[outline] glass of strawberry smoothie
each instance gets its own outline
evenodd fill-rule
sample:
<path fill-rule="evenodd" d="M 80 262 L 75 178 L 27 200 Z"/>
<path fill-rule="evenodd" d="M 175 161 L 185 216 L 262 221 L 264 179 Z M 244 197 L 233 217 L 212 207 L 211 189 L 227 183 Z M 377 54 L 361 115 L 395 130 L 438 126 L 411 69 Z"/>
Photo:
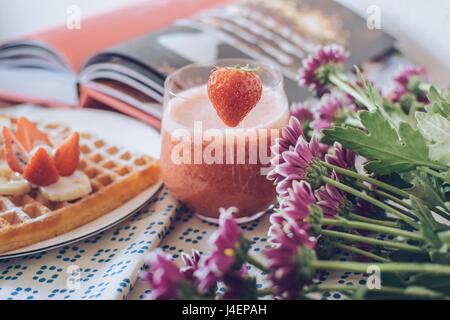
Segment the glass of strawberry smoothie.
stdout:
<path fill-rule="evenodd" d="M 274 67 L 249 60 L 235 59 L 223 59 L 209 65 L 190 65 L 176 71 L 167 78 L 165 86 L 164 108 L 162 126 L 161 163 L 162 177 L 165 184 L 174 196 L 191 208 L 202 218 L 208 221 L 216 222 L 219 215 L 219 208 L 237 207 L 235 215 L 243 223 L 259 217 L 271 207 L 276 199 L 273 183 L 265 178 L 269 171 L 271 154 L 270 147 L 281 132 L 281 128 L 287 124 L 289 117 L 288 103 L 283 87 L 282 74 Z M 218 115 L 209 98 L 207 84 L 211 72 L 222 66 L 237 66 L 248 66 L 254 69 L 262 83 L 262 93 L 259 101 L 235 128 L 228 127 Z"/>

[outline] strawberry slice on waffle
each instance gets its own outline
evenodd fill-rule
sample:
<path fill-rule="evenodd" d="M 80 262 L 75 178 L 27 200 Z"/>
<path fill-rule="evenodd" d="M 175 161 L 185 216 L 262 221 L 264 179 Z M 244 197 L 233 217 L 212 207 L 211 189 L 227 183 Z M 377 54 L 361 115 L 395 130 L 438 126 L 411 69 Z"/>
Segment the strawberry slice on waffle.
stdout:
<path fill-rule="evenodd" d="M 31 152 L 36 146 L 40 145 L 44 145 L 53 146 L 47 135 L 38 129 L 36 125 L 23 116 L 18 121 L 17 126 L 17 130 L 16 134 L 18 139 L 27 152 Z"/>
<path fill-rule="evenodd" d="M 58 181 L 61 176 L 70 176 L 75 172 L 78 166 L 80 153 L 79 142 L 79 134 L 76 132 L 62 143 L 57 149 L 53 158 L 49 151 L 53 146 L 47 135 L 38 129 L 36 125 L 27 119 L 22 117 L 17 123 L 17 130 L 15 135 L 8 127 L 3 127 L 4 152 L 7 163 L 12 170 L 23 175 L 24 179 L 33 184 L 39 186 L 48 186 Z"/>
<path fill-rule="evenodd" d="M 5 126 L 3 129 L 4 151 L 5 157 L 9 167 L 15 172 L 22 173 L 28 161 L 28 154 L 27 152 L 19 140 L 9 128 Z"/>
<path fill-rule="evenodd" d="M 68 176 L 72 175 L 77 168 L 79 163 L 80 151 L 79 141 L 80 137 L 78 132 L 75 132 L 60 145 L 56 151 L 53 159 L 55 164 L 58 171 L 61 176 Z"/>
<path fill-rule="evenodd" d="M 44 147 L 39 147 L 33 154 L 30 158 L 28 163 L 25 168 L 22 175 L 29 182 L 35 185 L 42 186 L 47 186 L 57 182 L 59 179 L 59 174 L 54 163 L 52 158 Z"/>

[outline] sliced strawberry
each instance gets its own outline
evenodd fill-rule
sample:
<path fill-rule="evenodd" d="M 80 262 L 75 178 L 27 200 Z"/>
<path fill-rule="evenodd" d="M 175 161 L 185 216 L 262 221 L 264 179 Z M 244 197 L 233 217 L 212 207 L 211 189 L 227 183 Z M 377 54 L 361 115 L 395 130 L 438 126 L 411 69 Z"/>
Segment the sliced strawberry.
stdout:
<path fill-rule="evenodd" d="M 79 142 L 79 135 L 76 131 L 58 147 L 54 156 L 54 162 L 58 171 L 61 176 L 70 176 L 77 169 L 79 162 L 80 151 Z"/>
<path fill-rule="evenodd" d="M 18 120 L 17 127 L 17 137 L 22 144 L 25 149 L 29 152 L 35 147 L 39 145 L 47 145 L 52 146 L 52 145 L 46 134 L 39 130 L 35 124 L 24 117 L 22 117 Z"/>
<path fill-rule="evenodd" d="M 27 153 L 25 149 L 14 134 L 8 127 L 4 126 L 2 131 L 3 135 L 4 145 L 4 152 L 6 160 L 10 168 L 15 172 L 22 173 L 24 169 L 27 164 L 28 157 Z"/>
<path fill-rule="evenodd" d="M 31 183 L 35 185 L 42 186 L 47 186 L 54 183 L 58 181 L 59 177 L 58 171 L 51 157 L 47 151 L 44 147 L 39 147 L 34 153 L 31 157 L 22 174 L 25 179 Z"/>

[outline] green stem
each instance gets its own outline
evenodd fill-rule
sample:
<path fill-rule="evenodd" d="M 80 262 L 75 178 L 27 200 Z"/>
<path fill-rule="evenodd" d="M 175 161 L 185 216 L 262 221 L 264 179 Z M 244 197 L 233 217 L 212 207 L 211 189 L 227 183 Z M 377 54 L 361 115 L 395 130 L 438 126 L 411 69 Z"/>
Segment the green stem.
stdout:
<path fill-rule="evenodd" d="M 371 191 L 377 194 L 402 206 L 406 208 L 407 209 L 412 209 L 412 206 L 406 202 L 400 199 L 393 195 L 378 189 L 372 189 L 368 186 L 363 183 L 356 183 L 356 186 L 363 189 L 367 191 Z"/>
<path fill-rule="evenodd" d="M 432 290 L 426 289 L 426 292 L 421 292 L 407 291 L 403 288 L 389 287 L 384 286 L 378 289 L 371 289 L 379 293 L 384 293 L 400 295 L 407 297 L 419 299 L 421 298 L 436 299 L 448 299 L 449 297 L 445 296 L 443 293 Z M 303 290 L 305 294 L 317 292 L 341 292 L 352 293 L 360 289 L 362 286 L 342 285 L 320 285 L 320 286 L 308 288 L 309 289 Z"/>
<path fill-rule="evenodd" d="M 257 268 L 266 273 L 270 272 L 269 271 L 269 270 L 263 263 L 258 260 L 253 256 L 249 254 L 248 254 L 246 258 L 246 261 Z"/>
<path fill-rule="evenodd" d="M 396 249 L 410 252 L 419 253 L 425 252 L 421 248 L 407 244 L 386 240 L 382 240 L 351 234 L 343 232 L 336 231 L 323 229 L 321 232 L 322 235 L 333 237 L 350 241 L 365 243 L 376 246 L 389 249 Z"/>
<path fill-rule="evenodd" d="M 392 221 L 387 221 L 381 220 L 365 217 L 355 213 L 350 212 L 348 215 L 348 217 L 352 220 L 369 223 L 395 228 L 400 226 L 399 225 L 398 222 Z"/>
<path fill-rule="evenodd" d="M 390 260 L 381 256 L 375 254 L 371 252 L 354 247 L 340 243 L 334 243 L 333 245 L 337 248 L 345 251 L 372 259 L 375 261 L 380 262 L 389 262 Z"/>
<path fill-rule="evenodd" d="M 438 172 L 427 167 L 418 167 L 417 169 L 421 171 L 431 175 L 435 177 L 444 181 L 445 182 L 450 182 L 450 179 L 445 176 L 439 172 Z"/>
<path fill-rule="evenodd" d="M 361 287 L 358 286 L 348 285 L 319 285 L 321 286 L 312 287 L 305 289 L 304 292 L 306 294 L 316 292 L 328 292 L 326 291 L 333 292 L 333 291 L 340 292 L 352 292 L 357 290 Z"/>
<path fill-rule="evenodd" d="M 405 191 L 393 186 L 375 179 L 358 173 L 351 170 L 345 169 L 328 163 L 324 161 L 319 161 L 322 165 L 330 169 L 335 171 L 337 173 L 353 178 L 365 181 L 372 184 L 405 198 L 409 198 L 409 194 Z"/>
<path fill-rule="evenodd" d="M 258 289 L 256 293 L 257 297 L 264 297 L 270 295 L 275 295 L 276 293 L 277 292 L 273 289 L 271 288 L 267 288 L 265 289 Z"/>
<path fill-rule="evenodd" d="M 445 265 L 430 263 L 381 263 L 376 265 L 379 269 L 381 273 L 428 273 L 436 275 L 446 275 L 450 276 L 450 265 Z M 373 263 L 366 263 L 345 261 L 315 260 L 311 262 L 311 266 L 316 269 L 327 270 L 345 271 L 367 273 L 368 268 L 374 265 Z"/>
<path fill-rule="evenodd" d="M 373 111 L 377 110 L 377 108 L 368 97 L 360 92 L 351 85 L 339 77 L 337 74 L 331 73 L 328 78 L 330 82 L 340 89 L 353 97 L 365 106 L 369 111 Z"/>
<path fill-rule="evenodd" d="M 327 219 L 325 218 L 321 220 L 323 225 L 334 226 L 353 229 L 364 230 L 372 231 L 385 234 L 389 234 L 401 237 L 412 240 L 424 241 L 423 237 L 420 234 L 395 228 L 366 223 L 364 222 L 351 221 L 344 219 Z"/>
<path fill-rule="evenodd" d="M 337 181 L 325 176 L 322 176 L 322 181 L 329 184 L 334 186 L 346 192 L 354 195 L 383 209 L 387 212 L 389 212 L 395 215 L 400 219 L 417 229 L 419 229 L 419 225 L 412 219 L 399 211 L 376 199 L 360 191 L 341 183 L 341 182 Z"/>

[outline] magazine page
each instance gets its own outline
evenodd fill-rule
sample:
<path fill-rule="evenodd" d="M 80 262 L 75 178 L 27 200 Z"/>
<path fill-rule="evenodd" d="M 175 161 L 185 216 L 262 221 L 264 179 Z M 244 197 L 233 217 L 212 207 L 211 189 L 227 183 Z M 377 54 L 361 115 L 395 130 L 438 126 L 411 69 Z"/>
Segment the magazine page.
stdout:
<path fill-rule="evenodd" d="M 208 63 L 217 59 L 230 58 L 241 58 L 254 59 L 272 64 L 280 68 L 285 76 L 285 85 L 289 100 L 296 101 L 308 95 L 307 91 L 297 87 L 297 72 L 301 65 L 301 60 L 321 44 L 339 43 L 352 52 L 347 67 L 361 63 L 384 53 L 393 46 L 394 39 L 380 30 L 368 30 L 365 20 L 331 0 L 304 1 L 245 0 L 206 10 L 190 18 L 177 21 L 173 26 L 132 39 L 110 49 L 88 61 L 85 67 L 92 73 L 96 72 L 95 63 L 116 62 L 123 65 L 125 60 L 129 61 L 129 66 L 145 74 L 149 81 L 143 81 L 153 94 L 160 95 L 155 100 L 161 100 L 163 93 L 161 84 L 167 75 L 179 68 L 192 63 Z M 129 73 L 130 84 L 136 78 Z"/>

